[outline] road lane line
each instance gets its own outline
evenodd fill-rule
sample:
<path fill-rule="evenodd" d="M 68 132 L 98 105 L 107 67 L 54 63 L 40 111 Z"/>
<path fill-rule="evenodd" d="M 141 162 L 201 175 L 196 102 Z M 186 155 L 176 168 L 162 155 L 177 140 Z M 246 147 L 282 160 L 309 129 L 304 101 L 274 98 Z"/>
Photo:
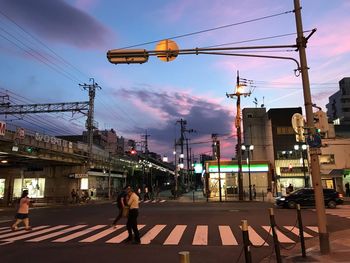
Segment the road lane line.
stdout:
<path fill-rule="evenodd" d="M 66 227 L 68 227 L 68 225 L 58 225 L 58 226 L 47 228 L 39 231 L 31 232 L 28 233 L 28 230 L 27 233 L 29 234 L 25 234 L 23 235 L 10 238 L 4 239 L 4 241 L 15 242 L 13 241 L 21 240 L 25 239 L 29 237 L 36 236 L 49 232 L 50 232 Z"/>
<path fill-rule="evenodd" d="M 295 243 L 295 241 L 291 239 L 284 234 L 279 230 L 276 227 L 275 229 L 279 242 L 284 243 Z M 270 231 L 270 234 L 273 235 L 272 230 L 271 232 L 270 230 L 270 226 L 261 226 L 268 232 Z"/>
<path fill-rule="evenodd" d="M 257 232 L 250 226 L 248 226 L 248 229 L 249 239 L 252 244 L 256 246 L 261 246 L 264 242 L 264 246 L 269 246 L 268 243 L 266 243 L 264 239 L 261 238 L 259 234 L 257 234 Z M 241 229 L 241 226 L 240 227 Z"/>
<path fill-rule="evenodd" d="M 196 227 L 196 230 L 195 235 L 193 239 L 192 245 L 207 245 L 208 243 L 208 226 L 206 225 L 200 225 Z"/>
<path fill-rule="evenodd" d="M 106 243 L 120 243 L 125 240 L 128 236 L 128 231 L 125 231 L 115 237 L 106 241 Z M 144 227 L 146 226 L 144 225 L 138 225 L 138 228 L 139 230 L 143 228 Z"/>
<path fill-rule="evenodd" d="M 16 230 L 18 231 L 13 231 L 13 232 L 1 235 L 0 234 L 0 239 L 1 239 L 13 236 L 19 235 L 24 233 L 28 233 L 28 231 L 26 230 Z M 39 230 L 50 226 L 47 225 L 45 226 L 43 226 L 33 227 L 31 231 Z"/>
<path fill-rule="evenodd" d="M 238 245 L 238 243 L 233 234 L 231 230 L 230 226 L 225 225 L 225 226 L 220 225 L 219 227 L 218 225 L 220 236 L 222 241 L 222 245 Z"/>
<path fill-rule="evenodd" d="M 124 225 L 117 225 L 114 227 L 112 227 L 105 230 L 94 235 L 79 241 L 79 242 L 83 242 L 90 243 L 100 239 L 126 226 Z"/>
<path fill-rule="evenodd" d="M 299 229 L 299 228 L 292 226 L 283 226 L 283 227 L 292 232 L 299 237 L 300 230 Z M 304 237 L 308 238 L 309 237 L 313 237 L 313 236 L 304 231 L 303 232 Z"/>
<path fill-rule="evenodd" d="M 187 228 L 187 225 L 176 225 L 176 227 L 172 230 L 170 234 L 167 238 L 163 244 L 164 245 L 178 245 L 186 228 Z"/>
<path fill-rule="evenodd" d="M 316 226 L 306 226 L 307 228 L 314 232 L 318 233 L 318 227 Z"/>
<path fill-rule="evenodd" d="M 72 227 L 62 230 L 49 234 L 43 236 L 28 240 L 25 241 L 27 242 L 38 242 L 52 238 L 69 232 L 80 229 L 87 226 L 88 225 L 77 225 L 73 227 Z"/>
<path fill-rule="evenodd" d="M 83 230 L 81 231 L 76 232 L 64 237 L 59 238 L 52 241 L 53 242 L 66 242 L 68 241 L 76 238 L 87 234 L 91 232 L 102 228 L 108 226 L 106 225 L 97 225 Z"/>
<path fill-rule="evenodd" d="M 150 244 L 153 239 L 164 229 L 166 225 L 156 225 L 151 229 L 146 233 L 146 234 L 141 237 L 141 244 Z"/>

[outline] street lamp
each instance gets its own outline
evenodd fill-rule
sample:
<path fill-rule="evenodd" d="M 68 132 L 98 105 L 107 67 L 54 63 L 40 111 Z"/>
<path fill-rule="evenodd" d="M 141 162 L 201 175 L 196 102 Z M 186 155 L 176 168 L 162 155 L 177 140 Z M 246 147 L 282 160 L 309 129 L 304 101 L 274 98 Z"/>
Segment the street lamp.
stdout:
<path fill-rule="evenodd" d="M 304 187 L 309 187 L 309 181 L 306 174 L 305 160 L 305 156 L 304 152 L 305 154 L 307 150 L 307 145 L 305 144 L 300 145 L 296 144 L 298 145 L 294 145 L 294 149 L 297 151 L 299 151 L 300 149 L 302 162 L 303 167 L 304 183 Z"/>
<path fill-rule="evenodd" d="M 252 189 L 251 180 L 250 163 L 250 151 L 253 151 L 254 149 L 254 145 L 242 145 L 241 148 L 244 152 L 245 151 L 247 150 L 247 157 L 248 171 L 249 187 L 249 200 L 252 201 Z"/>

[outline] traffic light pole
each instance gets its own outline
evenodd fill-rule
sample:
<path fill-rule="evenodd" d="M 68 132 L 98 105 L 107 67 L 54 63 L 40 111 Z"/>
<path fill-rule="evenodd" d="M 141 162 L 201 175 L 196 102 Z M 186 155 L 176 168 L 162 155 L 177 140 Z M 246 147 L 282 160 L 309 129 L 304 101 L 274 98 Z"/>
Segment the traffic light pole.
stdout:
<path fill-rule="evenodd" d="M 297 33 L 297 37 L 296 41 L 300 59 L 300 69 L 302 78 L 303 90 L 307 124 L 309 131 L 308 137 L 315 135 L 315 127 L 313 122 L 313 118 L 312 103 L 311 96 L 307 62 L 306 55 L 306 46 L 308 38 L 305 38 L 303 34 L 303 28 L 302 24 L 301 11 L 300 0 L 294 0 L 294 8 L 296 24 Z M 317 215 L 318 224 L 319 232 L 320 252 L 323 254 L 329 254 L 330 252 L 329 235 L 327 231 L 326 220 L 323 191 L 321 179 L 320 174 L 320 168 L 318 154 L 316 150 L 318 148 L 310 148 L 311 170 L 312 181 L 315 194 L 316 211 Z"/>

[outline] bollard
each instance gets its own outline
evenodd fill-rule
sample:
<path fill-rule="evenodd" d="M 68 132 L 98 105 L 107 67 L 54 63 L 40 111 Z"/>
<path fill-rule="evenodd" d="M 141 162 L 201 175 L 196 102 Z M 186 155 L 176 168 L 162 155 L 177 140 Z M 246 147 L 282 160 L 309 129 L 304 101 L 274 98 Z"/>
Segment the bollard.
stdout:
<path fill-rule="evenodd" d="M 272 230 L 274 245 L 276 257 L 276 261 L 279 263 L 283 263 L 282 262 L 280 251 L 279 243 L 275 227 L 276 227 L 275 219 L 274 216 L 274 212 L 273 208 L 271 208 L 269 209 L 270 213 L 270 221 Z"/>
<path fill-rule="evenodd" d="M 248 228 L 248 224 L 247 220 L 242 220 L 241 222 L 241 226 L 243 238 L 244 249 L 245 257 L 245 261 L 246 263 L 250 263 L 252 262 L 250 246 L 250 242 Z"/>
<path fill-rule="evenodd" d="M 180 257 L 180 263 L 190 263 L 190 252 L 188 251 L 182 251 L 178 253 Z"/>
<path fill-rule="evenodd" d="M 299 231 L 300 241 L 302 253 L 302 257 L 306 257 L 305 241 L 304 237 L 303 228 L 302 218 L 301 213 L 300 204 L 297 204 L 297 213 L 298 223 Z"/>

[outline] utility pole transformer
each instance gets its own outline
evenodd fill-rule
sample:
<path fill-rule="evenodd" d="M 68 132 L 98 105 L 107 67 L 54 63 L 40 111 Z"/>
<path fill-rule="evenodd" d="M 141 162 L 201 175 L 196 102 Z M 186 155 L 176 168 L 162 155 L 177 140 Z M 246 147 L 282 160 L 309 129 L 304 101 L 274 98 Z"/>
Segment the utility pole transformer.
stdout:
<path fill-rule="evenodd" d="M 95 82 L 93 77 L 88 80 L 92 81 L 92 84 L 79 84 L 84 90 L 88 90 L 89 94 L 89 108 L 87 121 L 86 125 L 87 131 L 88 154 L 89 154 L 89 165 L 91 165 L 92 154 L 93 136 L 93 132 L 95 128 L 94 123 L 94 101 L 95 97 L 96 89 L 101 89 L 101 87 L 96 83 Z"/>

